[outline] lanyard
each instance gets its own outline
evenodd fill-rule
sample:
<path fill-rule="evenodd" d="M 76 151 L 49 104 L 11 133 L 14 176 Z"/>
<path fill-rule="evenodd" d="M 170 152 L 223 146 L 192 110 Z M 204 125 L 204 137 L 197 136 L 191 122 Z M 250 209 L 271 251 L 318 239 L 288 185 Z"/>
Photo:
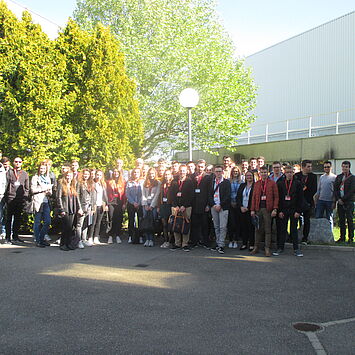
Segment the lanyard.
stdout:
<path fill-rule="evenodd" d="M 250 186 L 249 190 L 246 184 L 244 191 L 245 196 L 247 199 L 251 190 L 252 186 Z"/>
<path fill-rule="evenodd" d="M 345 181 L 349 179 L 352 175 L 350 172 L 349 174 L 346 178 L 342 180 L 341 185 L 342 186 L 344 186 Z M 344 176 L 345 178 L 345 173 Z"/>
<path fill-rule="evenodd" d="M 216 179 L 215 180 L 215 185 L 214 192 L 216 192 L 219 188 L 219 184 L 222 182 Z"/>
<path fill-rule="evenodd" d="M 198 176 L 196 176 L 197 186 L 198 188 L 200 184 L 203 177 L 203 174 L 202 174 Z"/>
<path fill-rule="evenodd" d="M 185 180 L 181 181 L 182 180 L 178 180 L 179 192 L 181 192 L 184 184 Z"/>
<path fill-rule="evenodd" d="M 285 184 L 287 191 L 287 196 L 290 196 L 290 191 L 292 186 L 293 180 L 293 178 L 291 179 L 289 185 L 287 179 L 285 180 Z"/>
<path fill-rule="evenodd" d="M 261 185 L 262 195 L 264 196 L 266 195 L 267 181 L 269 180 L 265 180 L 265 182 L 263 181 L 261 181 Z"/>
<path fill-rule="evenodd" d="M 15 177 L 18 182 L 22 172 L 20 169 L 19 174 L 17 174 L 17 170 L 15 169 L 13 170 Z"/>

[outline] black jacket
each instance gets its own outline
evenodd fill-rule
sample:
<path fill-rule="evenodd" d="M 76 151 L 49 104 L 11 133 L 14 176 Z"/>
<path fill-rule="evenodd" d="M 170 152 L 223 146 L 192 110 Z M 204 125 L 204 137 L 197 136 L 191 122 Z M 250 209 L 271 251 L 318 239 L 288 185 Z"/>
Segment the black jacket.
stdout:
<path fill-rule="evenodd" d="M 191 179 L 187 177 L 183 183 L 181 191 L 179 191 L 179 185 L 178 180 L 173 180 L 172 184 L 171 182 L 171 187 L 168 192 L 168 203 L 169 203 L 174 207 L 182 207 L 180 206 L 188 207 L 192 207 L 194 195 L 194 188 L 193 183 Z M 178 196 L 178 192 L 181 192 L 181 196 Z"/>
<path fill-rule="evenodd" d="M 192 208 L 192 213 L 197 214 L 201 214 L 205 212 L 205 209 L 208 204 L 208 195 L 210 179 L 210 176 L 203 173 L 203 176 L 199 184 L 197 180 L 196 179 L 196 174 L 193 174 L 192 178 L 194 190 L 194 196 Z M 200 190 L 200 192 L 196 192 L 196 190 Z"/>
<path fill-rule="evenodd" d="M 225 179 L 223 179 L 223 180 L 219 185 L 220 206 L 221 206 L 223 210 L 228 210 L 230 209 L 231 201 L 231 185 L 229 180 Z M 215 178 L 211 179 L 209 184 L 208 203 L 211 208 L 215 205 L 214 198 L 215 189 L 214 188 Z"/>
<path fill-rule="evenodd" d="M 310 205 L 310 206 L 314 206 L 314 202 L 313 197 L 317 191 L 317 176 L 313 173 L 309 173 L 307 176 L 303 175 L 302 171 L 295 174 L 294 177 L 300 181 L 302 185 L 302 189 L 305 188 L 305 190 L 303 190 L 303 194 L 305 199 Z"/>
<path fill-rule="evenodd" d="M 237 206 L 239 208 L 243 206 L 243 194 L 244 190 L 247 185 L 247 183 L 242 183 L 238 188 L 236 200 Z M 252 199 L 254 184 L 253 182 L 251 189 L 249 193 L 248 203 L 248 207 L 249 211 L 251 208 Z"/>
<path fill-rule="evenodd" d="M 303 190 L 301 182 L 297 179 L 293 177 L 292 184 L 290 187 L 290 193 L 289 191 L 290 200 L 286 200 L 287 192 L 286 179 L 278 180 L 277 185 L 279 193 L 279 206 L 278 211 L 281 212 L 289 211 L 301 213 L 302 211 L 303 194 Z"/>
<path fill-rule="evenodd" d="M 337 176 L 334 183 L 334 195 L 336 200 L 340 199 L 345 203 L 355 202 L 355 176 L 350 173 L 350 177 L 344 181 L 344 197 L 340 197 L 340 189 L 344 175 L 343 173 L 339 175 L 337 175 Z"/>
<path fill-rule="evenodd" d="M 17 174 L 17 178 L 13 169 L 9 169 L 7 172 L 7 184 L 5 193 L 6 201 L 8 202 L 14 200 L 20 200 L 25 201 L 29 196 L 29 177 L 26 171 L 20 170 Z M 16 184 L 18 181 L 19 185 L 17 187 Z"/>

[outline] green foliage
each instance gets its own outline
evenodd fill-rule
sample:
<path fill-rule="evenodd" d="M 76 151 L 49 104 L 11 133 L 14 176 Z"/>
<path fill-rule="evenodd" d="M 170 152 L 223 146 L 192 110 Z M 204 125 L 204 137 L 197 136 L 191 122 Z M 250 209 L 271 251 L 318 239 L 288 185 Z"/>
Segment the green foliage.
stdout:
<path fill-rule="evenodd" d="M 146 157 L 160 150 L 167 151 L 174 149 L 186 149 L 187 135 L 187 114 L 178 101 L 179 94 L 185 87 L 192 87 L 198 90 L 200 97 L 200 103 L 193 111 L 193 126 L 194 148 L 209 151 L 216 145 L 230 147 L 236 144 L 236 136 L 247 129 L 254 118 L 251 112 L 255 105 L 255 88 L 250 74 L 244 67 L 242 61 L 234 60 L 234 48 L 217 15 L 215 0 L 157 0 L 153 1 L 139 0 L 78 0 L 75 15 L 78 22 L 85 28 L 89 29 L 99 21 L 110 27 L 122 43 L 127 62 L 128 74 L 135 79 L 137 83 L 141 115 L 143 120 L 145 133 L 144 153 Z"/>
<path fill-rule="evenodd" d="M 56 165 L 73 158 L 79 159 L 82 164 L 105 167 L 112 164 L 119 156 L 127 161 L 140 154 L 143 133 L 138 112 L 138 105 L 134 97 L 136 90 L 135 85 L 125 72 L 123 55 L 118 42 L 109 31 L 101 25 L 97 25 L 90 33 L 82 30 L 71 20 L 67 26 L 56 41 L 52 41 L 44 34 L 39 26 L 32 23 L 30 15 L 25 12 L 22 20 L 18 20 L 7 8 L 5 2 L 0 1 L 0 104 L 1 150 L 10 157 L 23 156 L 26 167 L 32 170 L 45 157 L 51 158 Z"/>

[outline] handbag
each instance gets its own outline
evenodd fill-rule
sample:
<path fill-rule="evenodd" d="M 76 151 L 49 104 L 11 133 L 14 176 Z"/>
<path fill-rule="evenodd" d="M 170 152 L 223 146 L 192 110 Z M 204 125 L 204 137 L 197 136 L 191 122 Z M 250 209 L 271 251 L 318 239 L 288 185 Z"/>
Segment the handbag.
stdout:
<path fill-rule="evenodd" d="M 176 215 L 172 215 L 169 217 L 169 221 L 170 231 L 181 234 L 186 235 L 189 233 L 190 229 L 190 220 L 186 217 L 185 213 L 183 214 L 179 213 Z"/>
<path fill-rule="evenodd" d="M 32 196 L 30 200 L 25 202 L 24 211 L 28 214 L 35 214 L 36 210 L 35 212 L 35 203 L 33 198 Z"/>

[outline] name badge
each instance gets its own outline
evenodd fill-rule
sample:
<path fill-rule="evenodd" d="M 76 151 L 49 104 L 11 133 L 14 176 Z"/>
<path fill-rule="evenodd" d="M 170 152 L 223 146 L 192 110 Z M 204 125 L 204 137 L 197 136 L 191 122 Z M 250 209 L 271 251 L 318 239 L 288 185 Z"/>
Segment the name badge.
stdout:
<path fill-rule="evenodd" d="M 261 198 L 261 200 L 266 201 L 266 195 L 262 195 Z"/>
<path fill-rule="evenodd" d="M 182 195 L 182 193 L 181 192 L 177 192 L 177 197 L 181 197 Z"/>
<path fill-rule="evenodd" d="M 14 184 L 14 186 L 18 186 L 16 187 L 20 186 L 20 182 L 18 181 L 17 180 Z"/>
<path fill-rule="evenodd" d="M 214 198 L 216 199 L 220 196 L 218 194 L 214 194 Z"/>
<path fill-rule="evenodd" d="M 285 200 L 288 201 L 292 200 L 291 199 L 291 196 L 285 196 Z"/>
<path fill-rule="evenodd" d="M 165 197 L 163 197 L 162 200 L 163 202 L 167 202 L 169 200 Z"/>
<path fill-rule="evenodd" d="M 198 189 L 195 189 L 195 193 L 200 193 L 200 189 L 196 188 Z"/>

